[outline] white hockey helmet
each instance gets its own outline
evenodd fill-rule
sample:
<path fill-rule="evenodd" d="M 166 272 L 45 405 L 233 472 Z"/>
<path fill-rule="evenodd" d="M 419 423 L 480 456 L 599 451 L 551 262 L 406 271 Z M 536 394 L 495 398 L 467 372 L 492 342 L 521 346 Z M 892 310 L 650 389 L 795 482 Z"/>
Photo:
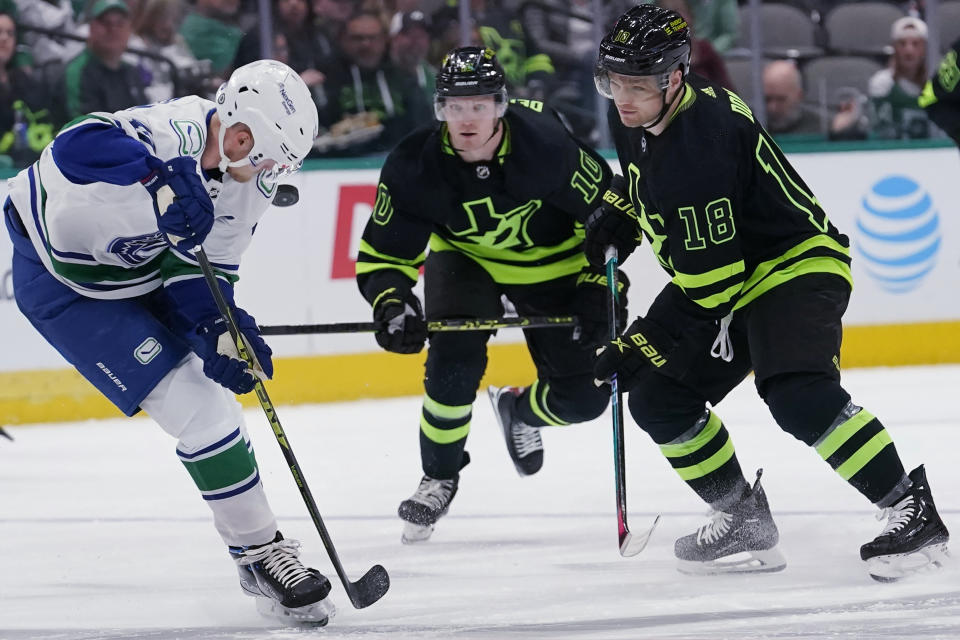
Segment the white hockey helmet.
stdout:
<path fill-rule="evenodd" d="M 309 89 L 297 73 L 281 62 L 270 60 L 259 60 L 240 67 L 233 72 L 228 81 L 221 85 L 216 96 L 216 107 L 221 126 L 219 132 L 220 170 L 225 171 L 227 167 L 240 167 L 250 165 L 267 169 L 278 176 L 298 170 L 310 150 L 318 133 L 318 113 Z M 250 128 L 254 143 L 247 158 L 231 162 L 224 152 L 223 143 L 226 129 L 240 122 Z"/>

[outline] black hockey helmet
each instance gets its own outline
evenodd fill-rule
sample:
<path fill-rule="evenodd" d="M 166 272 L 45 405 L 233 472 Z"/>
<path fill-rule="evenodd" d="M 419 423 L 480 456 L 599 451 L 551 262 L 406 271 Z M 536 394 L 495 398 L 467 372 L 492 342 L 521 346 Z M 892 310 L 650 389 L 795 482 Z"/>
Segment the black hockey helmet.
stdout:
<path fill-rule="evenodd" d="M 507 104 L 507 95 L 505 83 L 505 75 L 493 49 L 468 45 L 451 50 L 444 58 L 436 77 L 435 112 L 439 120 L 444 120 L 442 111 L 446 98 L 455 97 L 493 95 L 498 106 L 497 115 L 502 116 Z"/>
<path fill-rule="evenodd" d="M 669 75 L 673 70 L 679 68 L 685 78 L 689 70 L 691 50 L 690 29 L 685 19 L 674 11 L 650 4 L 632 7 L 620 17 L 614 27 L 601 41 L 594 75 L 598 90 L 603 95 L 611 98 L 607 73 L 611 72 L 633 76 L 658 76 L 661 89 L 667 86 Z"/>

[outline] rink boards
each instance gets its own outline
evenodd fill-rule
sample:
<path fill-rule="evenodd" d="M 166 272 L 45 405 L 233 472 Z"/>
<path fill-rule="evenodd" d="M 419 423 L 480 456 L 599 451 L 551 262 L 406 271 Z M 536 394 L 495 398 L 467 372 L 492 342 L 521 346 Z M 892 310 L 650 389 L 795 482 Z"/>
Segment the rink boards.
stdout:
<path fill-rule="evenodd" d="M 851 238 L 855 289 L 847 315 L 842 364 L 849 367 L 960 362 L 960 202 L 955 185 L 960 178 L 960 158 L 955 147 L 868 150 L 787 154 L 837 227 Z M 309 168 L 292 181 L 300 188 L 300 203 L 289 208 L 271 209 L 259 226 L 240 273 L 236 300 L 263 324 L 285 324 L 369 321 L 369 307 L 356 290 L 352 266 L 362 230 L 375 199 L 379 163 L 362 161 Z M 313 402 L 421 394 L 424 355 L 402 356 L 380 352 L 370 334 L 335 335 L 276 337 L 269 340 L 277 358 L 276 375 L 268 389 L 278 403 Z M 0 424 L 81 419 L 119 414 L 62 361 L 16 310 L 9 269 L 11 246 L 5 233 L 0 235 L 0 329 L 3 340 L 0 362 Z M 518 330 L 507 330 L 493 340 L 485 384 L 528 382 L 534 373 Z M 632 284 L 630 297 L 632 313 L 642 313 L 667 278 L 643 247 L 625 265 Z M 6 186 L 0 182 L 0 194 L 5 198 Z"/>

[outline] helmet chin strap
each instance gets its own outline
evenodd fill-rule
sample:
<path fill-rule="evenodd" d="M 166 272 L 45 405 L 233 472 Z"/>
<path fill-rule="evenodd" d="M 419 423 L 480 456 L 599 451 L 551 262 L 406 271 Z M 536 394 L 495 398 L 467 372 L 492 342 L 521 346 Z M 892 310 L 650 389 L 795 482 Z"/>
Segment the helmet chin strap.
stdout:
<path fill-rule="evenodd" d="M 240 168 L 249 164 L 249 159 L 246 157 L 240 160 L 231 162 L 224 150 L 224 141 L 226 128 L 221 122 L 219 127 L 218 136 L 218 144 L 220 159 L 218 166 L 218 171 L 225 173 L 229 167 Z"/>
<path fill-rule="evenodd" d="M 676 101 L 679 96 L 684 85 L 681 82 L 672 98 L 667 103 L 667 93 L 669 86 L 662 94 L 662 107 L 656 119 L 640 126 L 643 130 L 648 131 L 659 124 Z"/>

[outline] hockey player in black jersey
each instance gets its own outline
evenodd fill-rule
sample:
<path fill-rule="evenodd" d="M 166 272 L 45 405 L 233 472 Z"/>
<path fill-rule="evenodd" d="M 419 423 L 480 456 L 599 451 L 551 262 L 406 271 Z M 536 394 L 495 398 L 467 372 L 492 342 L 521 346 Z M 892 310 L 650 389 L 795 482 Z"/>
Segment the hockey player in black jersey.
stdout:
<path fill-rule="evenodd" d="M 658 445 L 678 474 L 714 510 L 710 522 L 674 544 L 681 571 L 696 573 L 778 571 L 786 565 L 777 547 L 778 533 L 759 479 L 751 486 L 742 474 L 730 436 L 713 407 L 754 370 L 756 388 L 782 429 L 813 448 L 845 480 L 888 515 L 879 537 L 861 547 L 861 556 L 876 580 L 895 580 L 919 565 L 937 566 L 945 555 L 948 532 L 938 515 L 921 465 L 907 475 L 888 433 L 877 418 L 856 404 L 840 384 L 841 321 L 851 290 L 849 240 L 830 223 L 816 198 L 738 95 L 688 74 L 690 55 L 689 27 L 677 13 L 650 4 L 628 10 L 601 43 L 595 78 L 599 92 L 613 100 L 620 118 L 611 125 L 625 181 L 625 193 L 605 195 L 604 202 L 627 197 L 634 208 L 603 207 L 588 220 L 585 248 L 592 261 L 602 261 L 605 248 L 613 245 L 624 259 L 645 235 L 658 261 L 672 278 L 642 315 L 598 356 L 596 371 L 599 380 L 615 374 L 628 391 L 630 414 Z"/>
<path fill-rule="evenodd" d="M 960 146 L 960 39 L 956 39 L 940 63 L 936 71 L 926 85 L 918 101 L 919 105 L 926 110 L 928 117 L 944 131 Z"/>
<path fill-rule="evenodd" d="M 609 394 L 593 385 L 593 351 L 605 338 L 606 281 L 602 269 L 590 268 L 582 250 L 582 223 L 595 208 L 612 175 L 606 162 L 570 135 L 554 112 L 535 100 L 508 102 L 501 68 L 490 48 L 466 47 L 451 51 L 438 73 L 435 112 L 440 125 L 413 132 L 390 153 L 383 166 L 374 209 L 363 234 L 356 269 L 359 288 L 373 308 L 374 320 L 387 326 L 375 335 L 382 348 L 399 353 L 419 353 L 427 337 L 425 319 L 489 318 L 503 314 L 501 295 L 505 295 L 520 315 L 579 315 L 580 325 L 577 336 L 568 327 L 528 330 L 525 336 L 538 376 L 528 387 L 490 388 L 489 394 L 513 462 L 521 476 L 536 473 L 544 462 L 540 427 L 587 421 L 599 416 L 607 406 Z M 405 522 L 404 543 L 427 539 L 457 491 L 460 471 L 470 460 L 465 448 L 477 389 L 487 364 L 487 344 L 492 332 L 435 332 L 428 348 L 419 434 L 423 477 L 414 495 L 400 505 L 399 515 Z M 425 317 L 413 288 L 424 265 Z"/>

